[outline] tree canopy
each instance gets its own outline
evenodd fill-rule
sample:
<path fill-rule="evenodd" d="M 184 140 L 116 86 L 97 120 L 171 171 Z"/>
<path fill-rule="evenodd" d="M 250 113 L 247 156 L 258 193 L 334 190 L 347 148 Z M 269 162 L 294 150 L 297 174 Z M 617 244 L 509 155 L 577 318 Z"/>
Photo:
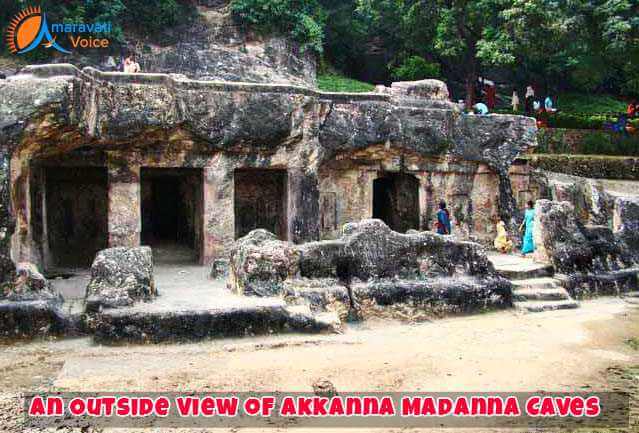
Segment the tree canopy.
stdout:
<path fill-rule="evenodd" d="M 232 0 L 242 7 L 238 19 L 271 30 L 289 32 L 310 18 L 319 27 L 310 32 L 297 31 L 298 41 L 315 49 L 330 64 L 352 77 L 371 82 L 388 82 L 394 79 L 413 79 L 443 76 L 464 85 L 467 93 L 474 91 L 472 85 L 478 76 L 494 74 L 516 85 L 534 83 L 548 92 L 569 90 L 588 92 L 603 91 L 632 96 L 639 96 L 639 0 L 306 0 Z M 287 7 L 265 9 L 263 4 L 281 4 Z"/>

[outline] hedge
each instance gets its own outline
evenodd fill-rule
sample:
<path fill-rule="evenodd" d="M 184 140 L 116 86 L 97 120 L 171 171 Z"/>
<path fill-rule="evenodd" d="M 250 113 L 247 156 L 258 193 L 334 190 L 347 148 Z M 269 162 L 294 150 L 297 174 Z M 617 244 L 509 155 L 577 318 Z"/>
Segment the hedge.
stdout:
<path fill-rule="evenodd" d="M 531 167 L 548 171 L 590 178 L 626 180 L 639 180 L 639 157 L 622 157 L 606 156 L 584 155 L 528 155 L 521 158 L 527 160 Z"/>

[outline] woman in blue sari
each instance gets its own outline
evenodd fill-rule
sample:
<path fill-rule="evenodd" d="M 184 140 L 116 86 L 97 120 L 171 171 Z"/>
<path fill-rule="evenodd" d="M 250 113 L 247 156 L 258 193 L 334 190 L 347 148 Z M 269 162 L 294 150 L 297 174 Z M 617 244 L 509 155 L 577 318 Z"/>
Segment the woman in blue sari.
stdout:
<path fill-rule="evenodd" d="M 521 224 L 519 229 L 520 231 L 525 227 L 521 251 L 523 255 L 534 252 L 533 231 L 533 226 L 535 214 L 534 204 L 532 201 L 528 201 L 528 207 L 525 212 L 524 219 Z"/>
<path fill-rule="evenodd" d="M 440 208 L 437 212 L 437 234 L 443 234 L 450 235 L 452 230 L 450 219 L 450 214 L 446 208 L 446 204 L 443 200 L 439 204 L 439 208 Z"/>

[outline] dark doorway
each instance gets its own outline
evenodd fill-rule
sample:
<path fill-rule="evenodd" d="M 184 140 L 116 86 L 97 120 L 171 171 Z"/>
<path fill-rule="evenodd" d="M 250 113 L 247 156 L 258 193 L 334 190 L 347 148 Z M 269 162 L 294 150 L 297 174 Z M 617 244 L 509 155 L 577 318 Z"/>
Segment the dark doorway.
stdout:
<path fill-rule="evenodd" d="M 373 218 L 378 218 L 385 222 L 391 229 L 402 233 L 412 229 L 419 230 L 419 182 L 414 176 L 401 173 L 387 173 L 373 181 Z"/>
<path fill-rule="evenodd" d="M 37 196 L 44 197 L 46 215 L 41 217 L 45 224 L 39 228 L 40 236 L 48 244 L 43 247 L 43 255 L 47 267 L 62 268 L 80 268 L 89 267 L 98 251 L 107 247 L 108 241 L 108 176 L 107 169 L 103 167 L 43 167 L 45 186 L 44 191 Z"/>
<path fill-rule="evenodd" d="M 252 230 L 259 228 L 265 229 L 277 235 L 280 240 L 287 240 L 287 172 L 283 170 L 249 169 L 239 169 L 234 172 L 235 182 L 235 235 L 236 239 L 244 236 Z"/>
<path fill-rule="evenodd" d="M 155 261 L 169 263 L 194 262 L 199 261 L 203 227 L 202 186 L 201 170 L 189 168 L 141 168 L 141 191 L 142 243 L 153 248 Z"/>

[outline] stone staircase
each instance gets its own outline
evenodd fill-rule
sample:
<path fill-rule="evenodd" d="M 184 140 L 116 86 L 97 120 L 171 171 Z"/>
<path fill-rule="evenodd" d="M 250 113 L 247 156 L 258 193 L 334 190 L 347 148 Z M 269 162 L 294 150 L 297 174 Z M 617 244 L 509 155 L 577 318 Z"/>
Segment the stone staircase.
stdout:
<path fill-rule="evenodd" d="M 627 302 L 633 304 L 639 304 L 639 291 L 633 291 L 629 292 L 623 293 L 619 296 Z"/>
<path fill-rule="evenodd" d="M 510 280 L 513 285 L 513 304 L 517 310 L 525 312 L 538 312 L 578 308 L 579 305 L 562 286 L 560 280 L 553 277 L 553 270 L 551 266 L 535 263 L 530 259 L 512 255 L 500 255 L 490 255 L 489 258 L 499 273 Z"/>

